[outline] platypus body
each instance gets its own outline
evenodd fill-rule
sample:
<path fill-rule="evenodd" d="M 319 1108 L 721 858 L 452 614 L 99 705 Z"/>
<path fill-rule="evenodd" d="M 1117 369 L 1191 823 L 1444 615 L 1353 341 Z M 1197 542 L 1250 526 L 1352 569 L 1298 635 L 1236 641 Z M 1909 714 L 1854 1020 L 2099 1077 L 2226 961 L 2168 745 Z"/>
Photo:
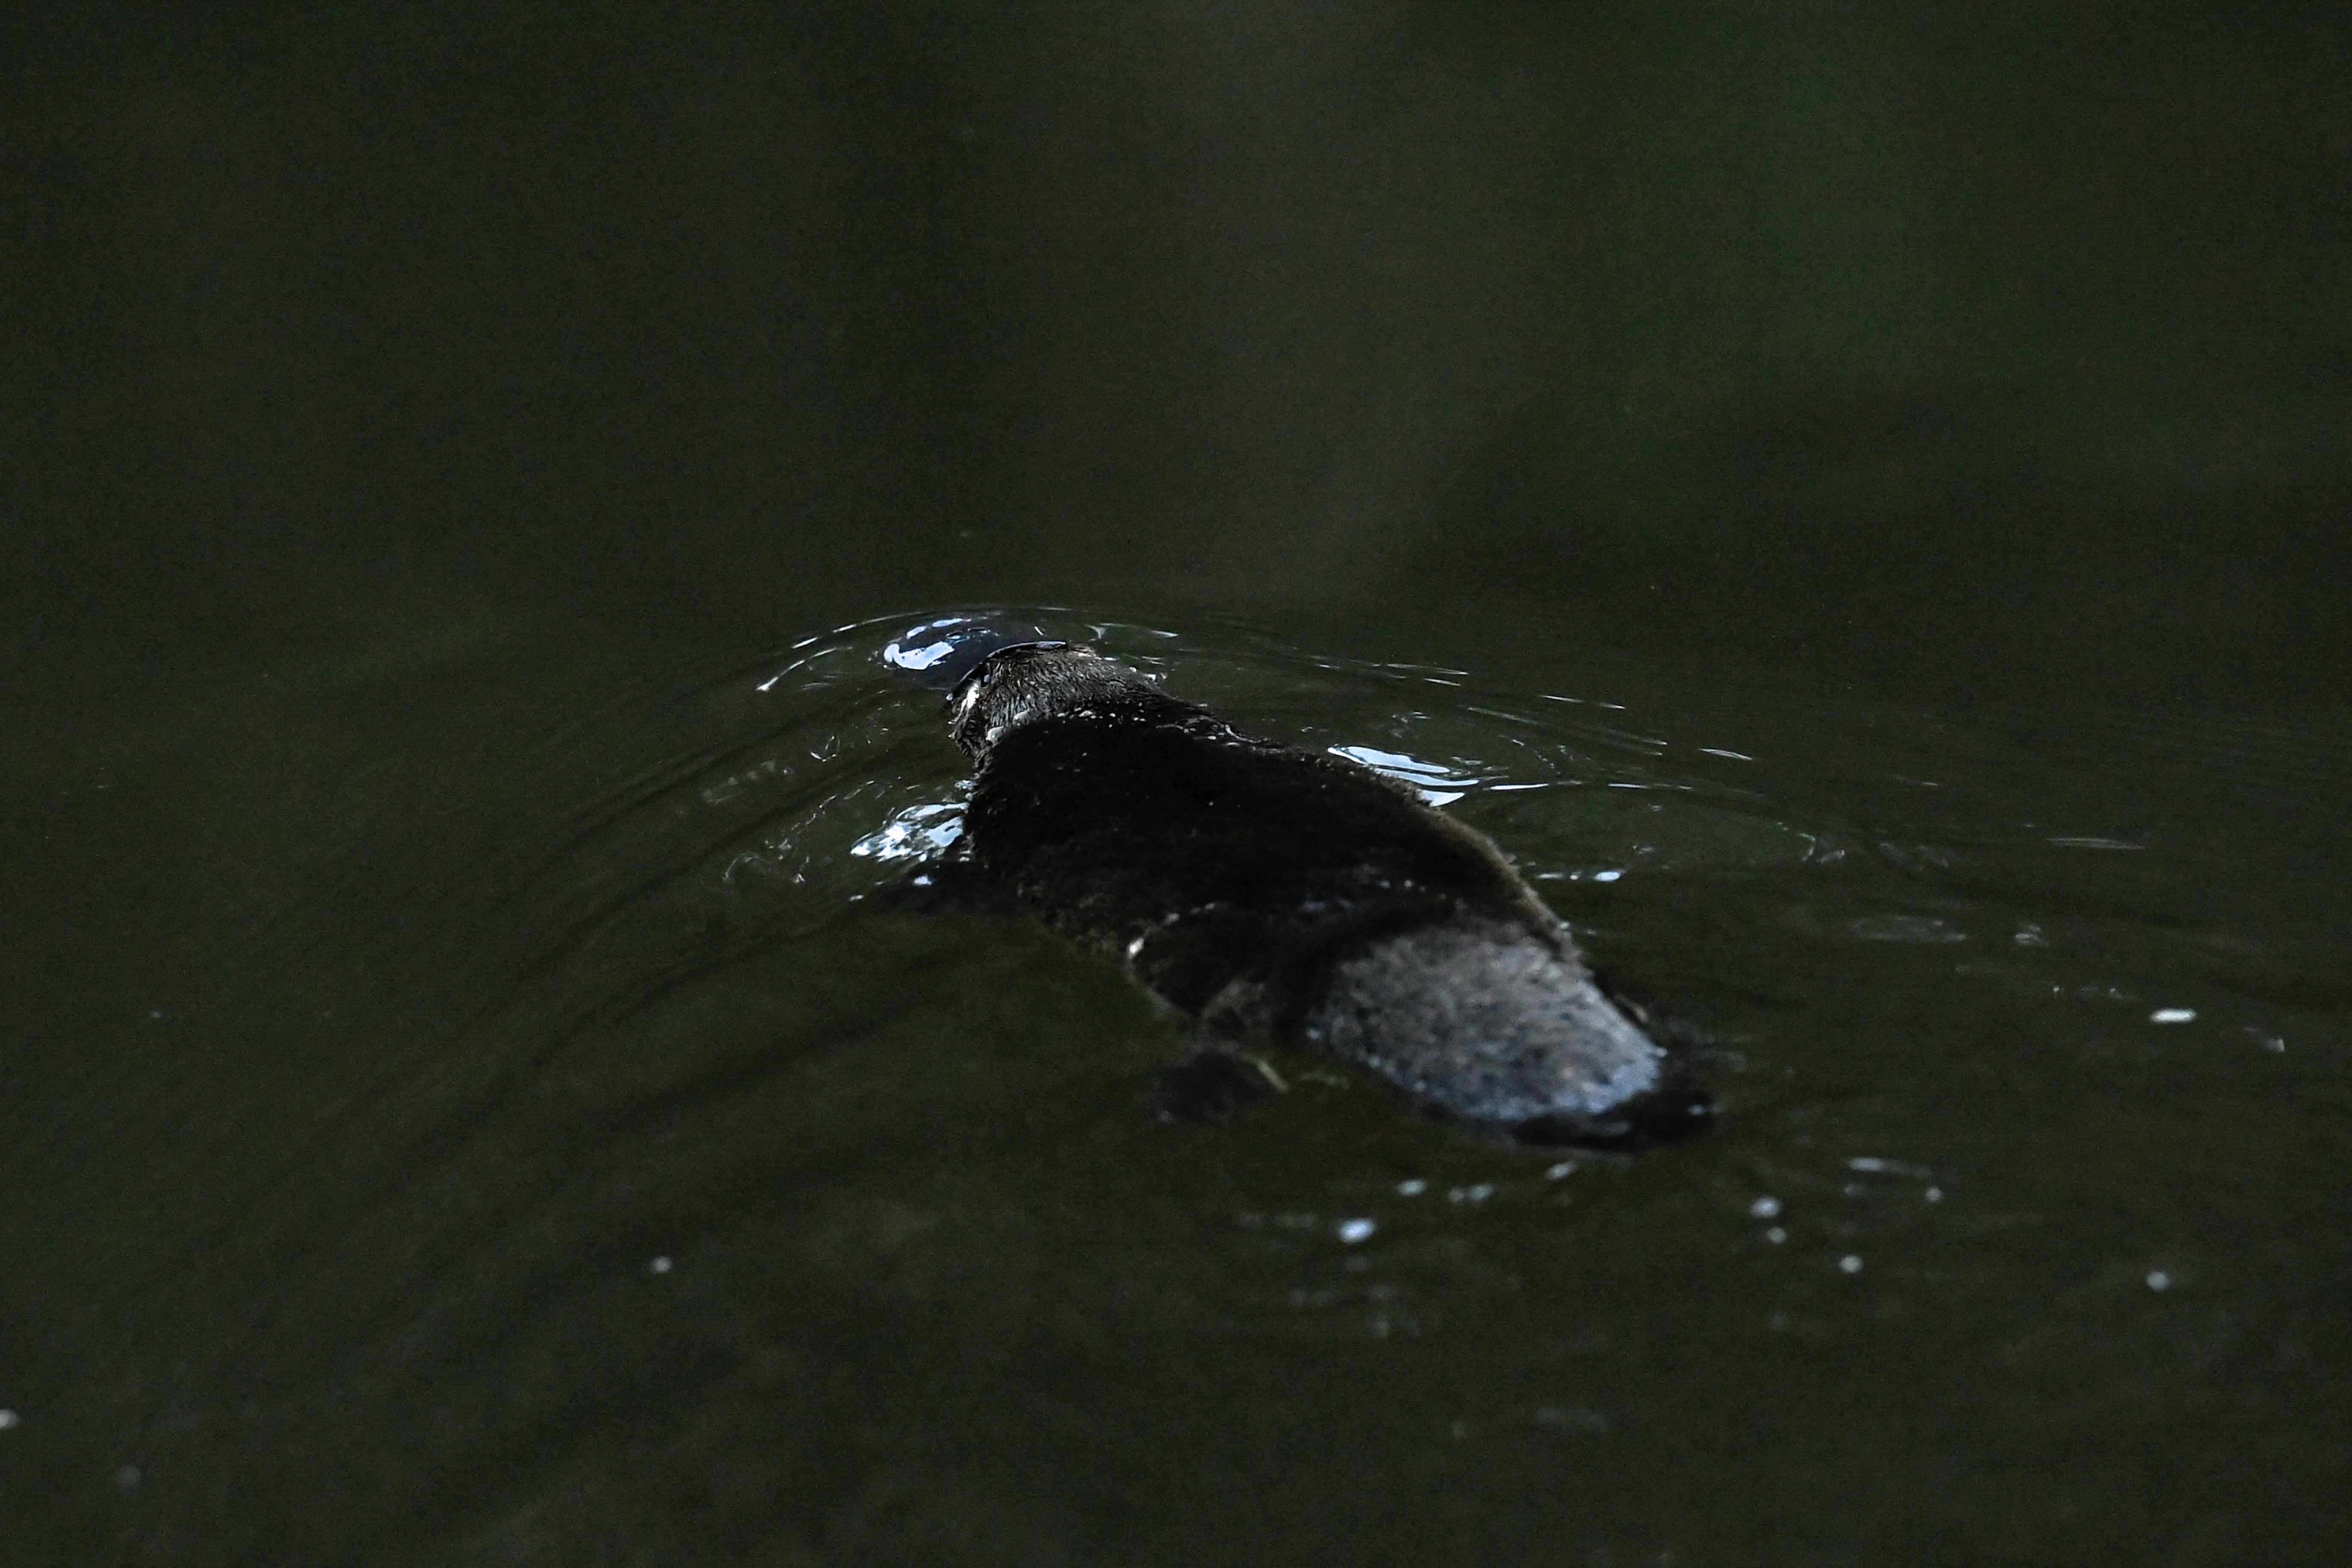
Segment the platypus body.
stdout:
<path fill-rule="evenodd" d="M 1596 986 L 1567 931 L 1486 837 L 1423 803 L 1410 788 L 1346 759 L 1244 738 L 1204 709 L 1169 697 L 1135 672 L 1084 646 L 991 634 L 971 639 L 949 664 L 948 729 L 977 769 L 960 850 L 976 872 L 1063 936 L 1122 963 L 1141 985 L 1193 1025 L 1206 1060 L 1260 1041 L 1296 1044 L 1362 1065 L 1437 1114 L 1529 1142 L 1634 1147 L 1704 1126 L 1708 1102 L 1673 1074 L 1667 1054 Z"/>

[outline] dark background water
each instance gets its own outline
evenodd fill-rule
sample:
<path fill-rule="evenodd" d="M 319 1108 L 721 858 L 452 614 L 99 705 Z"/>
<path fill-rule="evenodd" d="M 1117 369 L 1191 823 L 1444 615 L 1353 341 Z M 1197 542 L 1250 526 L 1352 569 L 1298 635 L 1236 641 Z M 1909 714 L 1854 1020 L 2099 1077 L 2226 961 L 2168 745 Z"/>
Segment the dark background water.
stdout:
<path fill-rule="evenodd" d="M 2352 784 L 2352 26 L 2326 8 L 908 4 L 843 6 L 76 7 L 0 24 L 0 797 L 10 896 L 0 906 L 0 1526 L 13 1561 L 45 1562 L 2336 1562 L 2352 1543 L 2344 800 Z M 954 793 L 954 755 L 871 661 L 893 617 L 982 603 L 1061 606 L 1261 731 L 1430 762 L 1607 958 L 1719 1037 L 1724 1128 L 1703 1146 L 1560 1173 L 1457 1142 L 1335 1078 L 1227 1136 L 1157 1128 L 1135 1086 L 1175 1043 L 1118 980 L 1016 928 L 879 916 L 859 900 Z"/>

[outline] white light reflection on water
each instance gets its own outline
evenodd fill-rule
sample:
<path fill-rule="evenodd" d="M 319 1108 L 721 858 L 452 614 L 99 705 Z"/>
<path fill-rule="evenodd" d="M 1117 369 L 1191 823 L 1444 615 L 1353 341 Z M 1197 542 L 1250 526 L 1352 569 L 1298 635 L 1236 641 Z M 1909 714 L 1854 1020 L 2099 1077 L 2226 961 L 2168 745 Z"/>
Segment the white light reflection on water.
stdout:
<path fill-rule="evenodd" d="M 962 831 L 961 805 L 955 803 L 929 803 L 900 809 L 879 828 L 853 843 L 848 852 L 854 856 L 886 860 L 926 860 L 935 858 L 960 838 Z"/>
<path fill-rule="evenodd" d="M 919 647 L 909 647 L 897 641 L 886 647 L 883 657 L 886 662 L 900 669 L 917 672 L 926 670 L 933 664 L 951 655 L 957 647 L 953 641 L 942 637 Z"/>
<path fill-rule="evenodd" d="M 1423 762 L 1407 754 L 1357 745 L 1331 746 L 1330 752 L 1413 786 L 1429 805 L 1442 806 L 1462 798 L 1465 794 L 1488 781 L 1480 777 L 1450 772 L 1444 765 Z"/>

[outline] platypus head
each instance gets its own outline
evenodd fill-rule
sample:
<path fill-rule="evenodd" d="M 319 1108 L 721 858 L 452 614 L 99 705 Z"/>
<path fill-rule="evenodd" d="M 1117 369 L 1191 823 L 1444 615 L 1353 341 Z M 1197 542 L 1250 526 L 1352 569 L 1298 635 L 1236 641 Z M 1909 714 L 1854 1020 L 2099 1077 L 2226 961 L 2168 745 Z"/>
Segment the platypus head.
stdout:
<path fill-rule="evenodd" d="M 1008 732 L 1028 723 L 1130 698 L 1156 699 L 1157 691 L 1138 674 L 1085 646 L 1052 641 L 1034 641 L 1002 645 L 983 656 L 952 689 L 945 713 L 951 738 L 976 763 Z"/>
<path fill-rule="evenodd" d="M 1052 637 L 1033 624 L 999 618 L 958 616 L 921 623 L 898 635 L 883 648 L 883 661 L 928 689 L 947 693 L 945 721 L 956 743 L 976 762 L 1005 733 L 1022 725 L 1085 709 L 1180 708 L 1139 674 L 1088 647 Z"/>

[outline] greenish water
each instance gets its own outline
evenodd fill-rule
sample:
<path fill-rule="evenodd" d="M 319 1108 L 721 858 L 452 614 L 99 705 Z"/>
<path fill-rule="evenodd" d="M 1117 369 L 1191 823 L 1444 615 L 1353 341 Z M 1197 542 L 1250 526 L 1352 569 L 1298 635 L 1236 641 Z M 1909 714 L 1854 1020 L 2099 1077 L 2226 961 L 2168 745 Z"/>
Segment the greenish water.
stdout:
<path fill-rule="evenodd" d="M 1380 751 L 1505 844 L 1609 966 L 1705 1034 L 1718 1131 L 1634 1160 L 1496 1150 L 1417 1120 L 1368 1083 L 1298 1063 L 1299 1091 L 1228 1130 L 1163 1127 L 1144 1110 L 1148 1075 L 1181 1044 L 1115 972 L 1017 924 L 884 912 L 866 899 L 951 827 L 959 766 L 934 710 L 878 660 L 899 616 L 736 665 L 626 675 L 630 653 L 505 626 L 409 666 L 263 681 L 100 775 L 63 767 L 49 810 L 82 868 L 111 850 L 110 901 L 144 865 L 236 864 L 140 967 L 58 999 L 6 1154 L 12 1271 L 9 1463 L 32 1539 L 58 1561 L 1432 1562 L 2310 1561 L 2341 1536 L 2349 1429 L 2341 1178 L 2351 1163 L 2342 846 L 2330 828 L 2344 758 L 2325 738 L 2095 713 L 1948 714 L 1564 659 L 1541 682 L 1303 652 L 1233 624 L 1170 630 L 1053 615 L 1262 734 Z M 223 734 L 271 737 L 279 787 L 331 790 L 295 868 L 273 847 L 299 803 L 205 770 Z M 131 846 L 106 828 L 177 811 L 212 842 Z"/>
<path fill-rule="evenodd" d="M 532 5 L 58 9 L 0 26 L 0 1563 L 37 1564 L 747 1563 L 2333 1564 L 2352 1556 L 2352 993 L 2344 802 L 2352 796 L 2352 28 L 2334 12 L 1511 4 Z M 875 658 L 908 621 L 976 606 L 1057 616 L 1265 736 L 1378 754 L 1500 841 L 1613 973 L 1688 1026 L 1722 1114 L 1711 1136 L 1632 1160 L 1550 1161 L 1465 1142 L 1346 1075 L 1289 1062 L 1297 1091 L 1227 1130 L 1160 1126 L 1143 1094 L 1180 1042 L 1119 975 L 1014 923 L 892 912 L 869 896 L 953 829 L 960 767 L 929 708 Z"/>

